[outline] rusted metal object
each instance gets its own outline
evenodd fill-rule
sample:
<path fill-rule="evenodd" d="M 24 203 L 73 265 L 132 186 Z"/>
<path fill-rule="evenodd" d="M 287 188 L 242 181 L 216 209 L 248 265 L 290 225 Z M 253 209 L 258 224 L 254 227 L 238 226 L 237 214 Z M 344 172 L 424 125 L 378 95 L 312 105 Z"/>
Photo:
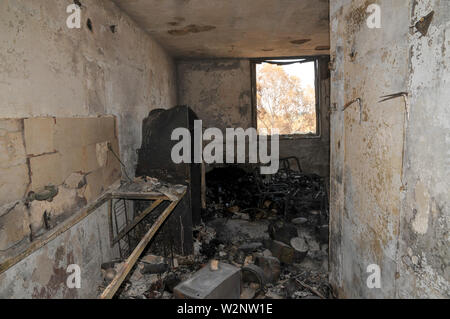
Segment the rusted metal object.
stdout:
<path fill-rule="evenodd" d="M 357 98 L 353 100 L 344 105 L 343 109 L 342 110 L 343 112 L 348 108 L 355 103 L 358 103 L 359 107 L 359 124 L 363 123 L 362 122 L 362 109 L 363 105 L 362 100 L 361 98 Z"/>

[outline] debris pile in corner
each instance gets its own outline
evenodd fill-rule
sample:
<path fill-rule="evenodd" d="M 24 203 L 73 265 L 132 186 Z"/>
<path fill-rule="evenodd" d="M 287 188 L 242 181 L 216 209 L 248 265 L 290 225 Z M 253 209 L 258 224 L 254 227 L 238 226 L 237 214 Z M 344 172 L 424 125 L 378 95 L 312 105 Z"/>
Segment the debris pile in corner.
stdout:
<path fill-rule="evenodd" d="M 230 265 L 240 270 L 239 290 L 241 299 L 297 299 L 332 298 L 328 282 L 328 204 L 325 187 L 322 179 L 318 176 L 305 174 L 285 169 L 275 176 L 263 177 L 234 167 L 211 171 L 207 176 L 207 208 L 203 214 L 203 223 L 194 229 L 194 254 L 190 256 L 173 255 L 164 257 L 147 254 L 142 257 L 117 294 L 118 298 L 161 299 L 172 299 L 177 286 L 188 281 L 200 273 L 199 271 L 216 263 Z M 103 264 L 102 269 L 106 286 L 112 280 L 121 262 Z"/>

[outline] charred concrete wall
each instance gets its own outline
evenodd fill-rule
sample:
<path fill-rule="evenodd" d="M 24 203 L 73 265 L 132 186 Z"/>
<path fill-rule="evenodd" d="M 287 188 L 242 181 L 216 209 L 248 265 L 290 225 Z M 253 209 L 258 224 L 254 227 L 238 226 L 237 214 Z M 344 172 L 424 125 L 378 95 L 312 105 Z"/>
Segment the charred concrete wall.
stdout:
<path fill-rule="evenodd" d="M 410 8 L 412 25 L 421 22 L 418 26 L 422 26 L 421 18 L 426 23 L 430 12 L 435 12 L 428 30 L 425 34 L 416 31 L 410 35 L 410 72 L 409 76 L 410 110 L 408 128 L 406 136 L 406 156 L 404 176 L 404 182 L 406 186 L 401 205 L 401 232 L 398 259 L 400 275 L 397 291 L 398 297 L 430 298 L 450 298 L 450 251 L 449 247 L 450 211 L 450 122 L 449 114 L 450 100 L 450 1 L 428 0 L 425 1 L 412 1 Z"/>
<path fill-rule="evenodd" d="M 246 129 L 254 126 L 252 106 L 252 97 L 251 64 L 249 59 L 213 59 L 209 60 L 183 60 L 177 61 L 178 103 L 189 105 L 203 121 L 203 128 L 216 127 L 220 129 L 240 127 Z M 306 172 L 318 174 L 322 176 L 329 176 L 329 87 L 330 81 L 328 69 L 328 57 L 320 58 L 320 71 L 321 75 L 320 88 L 320 120 L 321 136 L 316 138 L 289 138 L 280 140 L 280 157 L 297 156 Z"/>
<path fill-rule="evenodd" d="M 224 130 L 229 127 L 241 127 L 245 129 L 252 127 L 251 82 L 250 60 L 242 59 L 214 59 L 212 60 L 195 60 L 177 61 L 178 99 L 179 104 L 190 106 L 197 115 L 203 122 L 204 128 L 215 127 Z"/>
<path fill-rule="evenodd" d="M 331 282 L 340 297 L 364 297 L 375 298 L 448 297 L 448 231 L 448 189 L 448 138 L 445 134 L 448 130 L 449 122 L 444 110 L 448 107 L 448 92 L 444 92 L 445 83 L 448 79 L 448 40 L 444 37 L 448 31 L 449 2 L 443 1 L 424 1 L 419 5 L 417 1 L 376 1 L 381 10 L 381 28 L 369 28 L 366 22 L 369 15 L 366 10 L 373 1 L 342 1 L 331 2 L 332 66 L 331 102 L 333 111 L 331 117 L 331 157 L 330 250 Z M 381 288 L 370 289 L 366 283 L 369 274 L 367 266 L 375 264 L 381 267 Z M 434 9 L 435 17 L 427 34 L 419 34 L 413 25 Z M 405 99 L 401 94 L 383 102 L 381 96 L 407 91 L 409 98 Z"/>
<path fill-rule="evenodd" d="M 110 261 L 118 256 L 116 250 L 111 249 L 108 235 L 108 213 L 106 205 L 102 207 L 84 219 L 76 225 L 45 246 L 0 275 L 0 299 L 18 298 L 22 299 L 89 298 L 96 298 L 98 294 L 98 286 L 102 282 L 101 267 L 102 262 Z M 69 288 L 67 281 L 73 272 L 67 272 L 68 266 L 73 264 L 80 265 L 81 285 L 80 289 Z"/>
<path fill-rule="evenodd" d="M 2 256 L 17 244 L 35 240 L 30 225 L 35 222 L 39 234 L 43 227 L 43 213 L 47 210 L 57 211 L 62 216 L 94 201 L 105 188 L 120 177 L 120 166 L 117 161 L 109 170 L 98 167 L 103 159 L 112 163 L 114 158 L 111 154 L 98 157 L 99 153 L 108 154 L 108 149 L 104 142 L 110 142 L 125 164 L 128 175 L 133 176 L 137 159 L 136 150 L 140 146 L 142 121 L 153 108 L 167 108 L 176 104 L 175 66 L 171 57 L 155 42 L 110 1 L 81 0 L 81 29 L 69 29 L 65 23 L 69 15 L 66 10 L 74 1 L 16 0 L 0 2 L 0 31 L 2 40 L 0 44 L 0 157 L 2 161 L 0 168 L 0 246 Z M 0 275 L 0 297 L 42 297 L 93 297 L 99 282 L 99 264 L 113 257 L 114 251 L 109 245 L 108 221 L 105 213 L 106 207 L 102 207 L 78 224 Z M 43 202 L 31 219 L 26 200 L 29 191 L 38 191 L 51 184 L 59 186 L 59 192 L 52 202 Z M 67 291 L 65 270 L 68 264 L 79 264 L 82 271 L 82 290 Z M 84 186 L 76 181 L 79 176 Z M 72 171 L 79 175 L 70 177 Z M 91 189 L 85 192 L 90 183 Z"/>

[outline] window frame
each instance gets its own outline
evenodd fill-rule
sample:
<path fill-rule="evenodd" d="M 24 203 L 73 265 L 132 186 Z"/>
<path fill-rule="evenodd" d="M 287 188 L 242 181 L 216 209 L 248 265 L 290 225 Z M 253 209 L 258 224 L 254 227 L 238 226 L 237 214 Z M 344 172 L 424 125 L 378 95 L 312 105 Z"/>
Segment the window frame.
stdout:
<path fill-rule="evenodd" d="M 251 81 L 251 85 L 252 125 L 255 129 L 258 129 L 257 112 L 257 82 L 256 65 L 268 61 L 275 60 L 279 61 L 286 60 L 297 60 L 301 59 L 307 62 L 314 62 L 315 74 L 315 83 L 316 117 L 316 134 L 283 134 L 279 136 L 281 140 L 304 139 L 320 139 L 322 134 L 321 120 L 320 85 L 320 75 L 319 64 L 320 56 L 297 56 L 293 57 L 280 57 L 258 58 L 254 58 L 250 59 Z"/>

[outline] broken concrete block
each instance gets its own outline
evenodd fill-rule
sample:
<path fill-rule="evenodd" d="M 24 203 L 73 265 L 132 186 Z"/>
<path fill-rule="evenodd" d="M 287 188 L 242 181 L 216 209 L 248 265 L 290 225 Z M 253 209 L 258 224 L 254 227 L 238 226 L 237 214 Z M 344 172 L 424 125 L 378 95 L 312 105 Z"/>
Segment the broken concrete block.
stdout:
<path fill-rule="evenodd" d="M 60 165 L 61 157 L 59 153 L 53 153 L 34 157 L 30 158 L 31 182 L 31 190 L 36 192 L 42 189 L 46 186 L 51 185 L 58 185 L 63 184 L 64 178 L 61 174 L 61 170 Z"/>
<path fill-rule="evenodd" d="M 271 283 L 275 283 L 279 278 L 281 272 L 281 268 L 280 261 L 275 257 L 271 257 L 257 256 L 255 260 L 255 264 L 260 267 L 263 271 L 265 279 L 266 282 Z"/>
<path fill-rule="evenodd" d="M 24 204 L 20 202 L 12 204 L 11 206 L 5 208 L 5 211 L 1 212 L 0 221 L 0 251 L 5 251 L 10 248 L 22 241 L 30 236 L 29 219 L 27 210 Z"/>
<path fill-rule="evenodd" d="M 25 197 L 30 180 L 28 166 L 25 164 L 7 168 L 0 168 L 0 206 L 10 203 L 14 201 L 19 200 Z"/>
<path fill-rule="evenodd" d="M 291 238 L 296 237 L 298 236 L 298 232 L 296 227 L 293 225 L 284 223 L 279 221 L 274 223 L 270 224 L 268 230 L 270 237 L 274 240 L 282 242 L 289 245 Z"/>
<path fill-rule="evenodd" d="M 209 265 L 204 267 L 193 275 L 191 278 L 178 285 L 174 290 L 174 294 L 177 299 L 240 299 L 240 281 L 241 277 L 239 268 L 233 266 L 225 263 L 219 263 L 219 269 L 216 271 L 211 271 Z"/>
<path fill-rule="evenodd" d="M 53 153 L 55 150 L 53 141 L 55 118 L 29 118 L 24 120 L 24 133 L 26 149 L 27 154 L 36 156 L 47 153 Z"/>

